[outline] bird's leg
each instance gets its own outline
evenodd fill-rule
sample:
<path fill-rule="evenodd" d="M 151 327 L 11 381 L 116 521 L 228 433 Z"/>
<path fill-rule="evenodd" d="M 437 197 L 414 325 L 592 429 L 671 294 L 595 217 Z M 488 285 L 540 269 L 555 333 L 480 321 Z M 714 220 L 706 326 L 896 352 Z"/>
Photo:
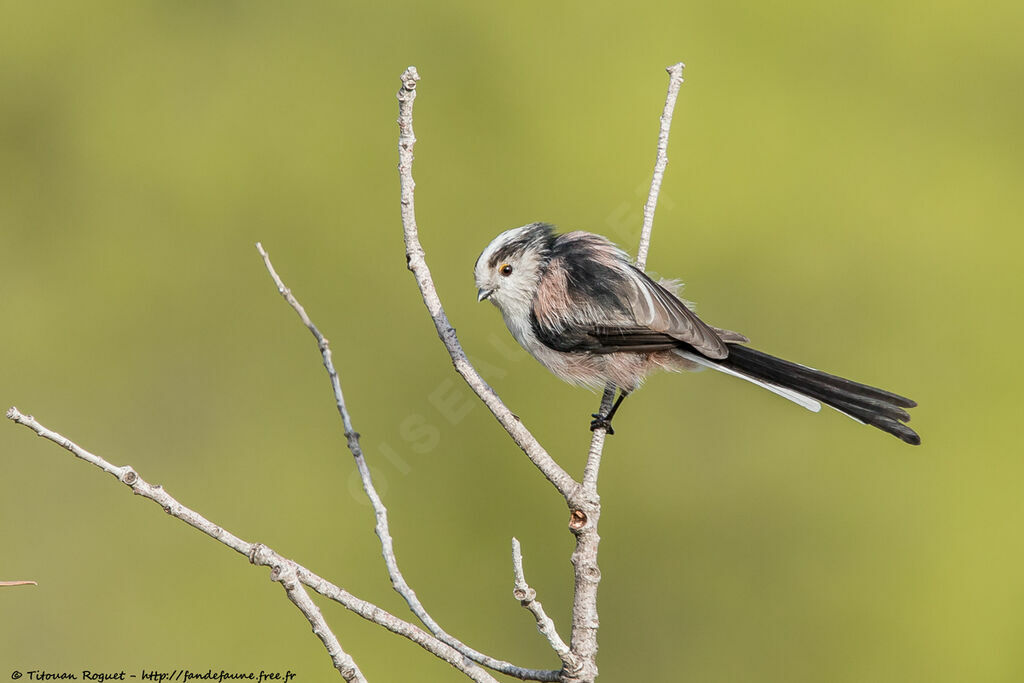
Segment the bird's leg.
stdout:
<path fill-rule="evenodd" d="M 604 428 L 609 436 L 615 433 L 611 425 L 611 421 L 623 400 L 627 396 L 629 392 L 621 390 L 619 396 L 607 414 L 598 413 L 592 414 L 593 419 L 590 426 L 590 430 L 593 431 L 598 428 Z"/>

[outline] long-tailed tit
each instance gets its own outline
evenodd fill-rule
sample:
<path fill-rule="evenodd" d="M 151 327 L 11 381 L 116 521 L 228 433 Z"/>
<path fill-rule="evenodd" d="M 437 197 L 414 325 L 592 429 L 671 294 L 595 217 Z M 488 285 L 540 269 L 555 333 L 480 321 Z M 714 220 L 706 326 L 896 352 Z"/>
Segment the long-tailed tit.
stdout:
<path fill-rule="evenodd" d="M 917 404 L 908 398 L 780 359 L 744 345 L 749 341 L 739 333 L 706 325 L 676 293 L 677 284 L 667 281 L 656 282 L 630 262 L 627 254 L 603 237 L 580 231 L 557 235 L 550 224 L 534 223 L 500 233 L 482 252 L 474 268 L 479 300 L 487 299 L 499 308 L 509 330 L 522 347 L 560 379 L 598 389 L 610 382 L 620 388 L 620 396 L 608 414 L 596 414 L 590 428 L 608 427 L 624 396 L 638 388 L 647 375 L 657 370 L 681 371 L 707 367 L 747 380 L 817 413 L 821 403 L 915 445 L 921 443 L 918 434 L 904 424 L 911 418 L 905 409 Z"/>

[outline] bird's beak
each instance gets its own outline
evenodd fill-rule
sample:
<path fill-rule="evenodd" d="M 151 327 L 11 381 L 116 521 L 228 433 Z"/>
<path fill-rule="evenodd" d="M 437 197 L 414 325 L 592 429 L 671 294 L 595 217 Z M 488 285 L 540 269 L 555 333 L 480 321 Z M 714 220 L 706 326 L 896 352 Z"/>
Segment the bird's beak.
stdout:
<path fill-rule="evenodd" d="M 478 302 L 484 300 L 488 298 L 492 295 L 495 290 L 493 289 L 488 290 L 481 288 L 478 291 Z"/>

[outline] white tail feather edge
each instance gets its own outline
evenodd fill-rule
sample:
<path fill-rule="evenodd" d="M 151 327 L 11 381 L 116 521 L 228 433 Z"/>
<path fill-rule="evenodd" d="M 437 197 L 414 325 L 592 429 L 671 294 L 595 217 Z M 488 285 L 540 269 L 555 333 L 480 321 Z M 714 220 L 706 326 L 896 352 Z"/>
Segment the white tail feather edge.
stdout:
<path fill-rule="evenodd" d="M 700 356 L 684 351 L 676 350 L 675 353 L 689 361 L 745 380 L 770 391 L 799 405 L 813 412 L 819 412 L 822 406 L 818 401 L 790 389 L 754 378 L 710 361 Z"/>

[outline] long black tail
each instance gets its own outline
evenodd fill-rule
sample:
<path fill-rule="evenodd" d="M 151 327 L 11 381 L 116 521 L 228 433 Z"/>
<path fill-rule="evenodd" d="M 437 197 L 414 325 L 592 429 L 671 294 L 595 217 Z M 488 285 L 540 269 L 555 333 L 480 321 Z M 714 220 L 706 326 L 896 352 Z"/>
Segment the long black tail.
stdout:
<path fill-rule="evenodd" d="M 915 407 L 916 402 L 903 396 L 826 373 L 778 358 L 746 346 L 730 343 L 728 357 L 714 363 L 767 383 L 789 389 L 824 403 L 845 414 L 893 435 L 910 444 L 917 445 L 921 443 L 919 435 L 905 424 L 911 417 L 905 409 Z"/>

